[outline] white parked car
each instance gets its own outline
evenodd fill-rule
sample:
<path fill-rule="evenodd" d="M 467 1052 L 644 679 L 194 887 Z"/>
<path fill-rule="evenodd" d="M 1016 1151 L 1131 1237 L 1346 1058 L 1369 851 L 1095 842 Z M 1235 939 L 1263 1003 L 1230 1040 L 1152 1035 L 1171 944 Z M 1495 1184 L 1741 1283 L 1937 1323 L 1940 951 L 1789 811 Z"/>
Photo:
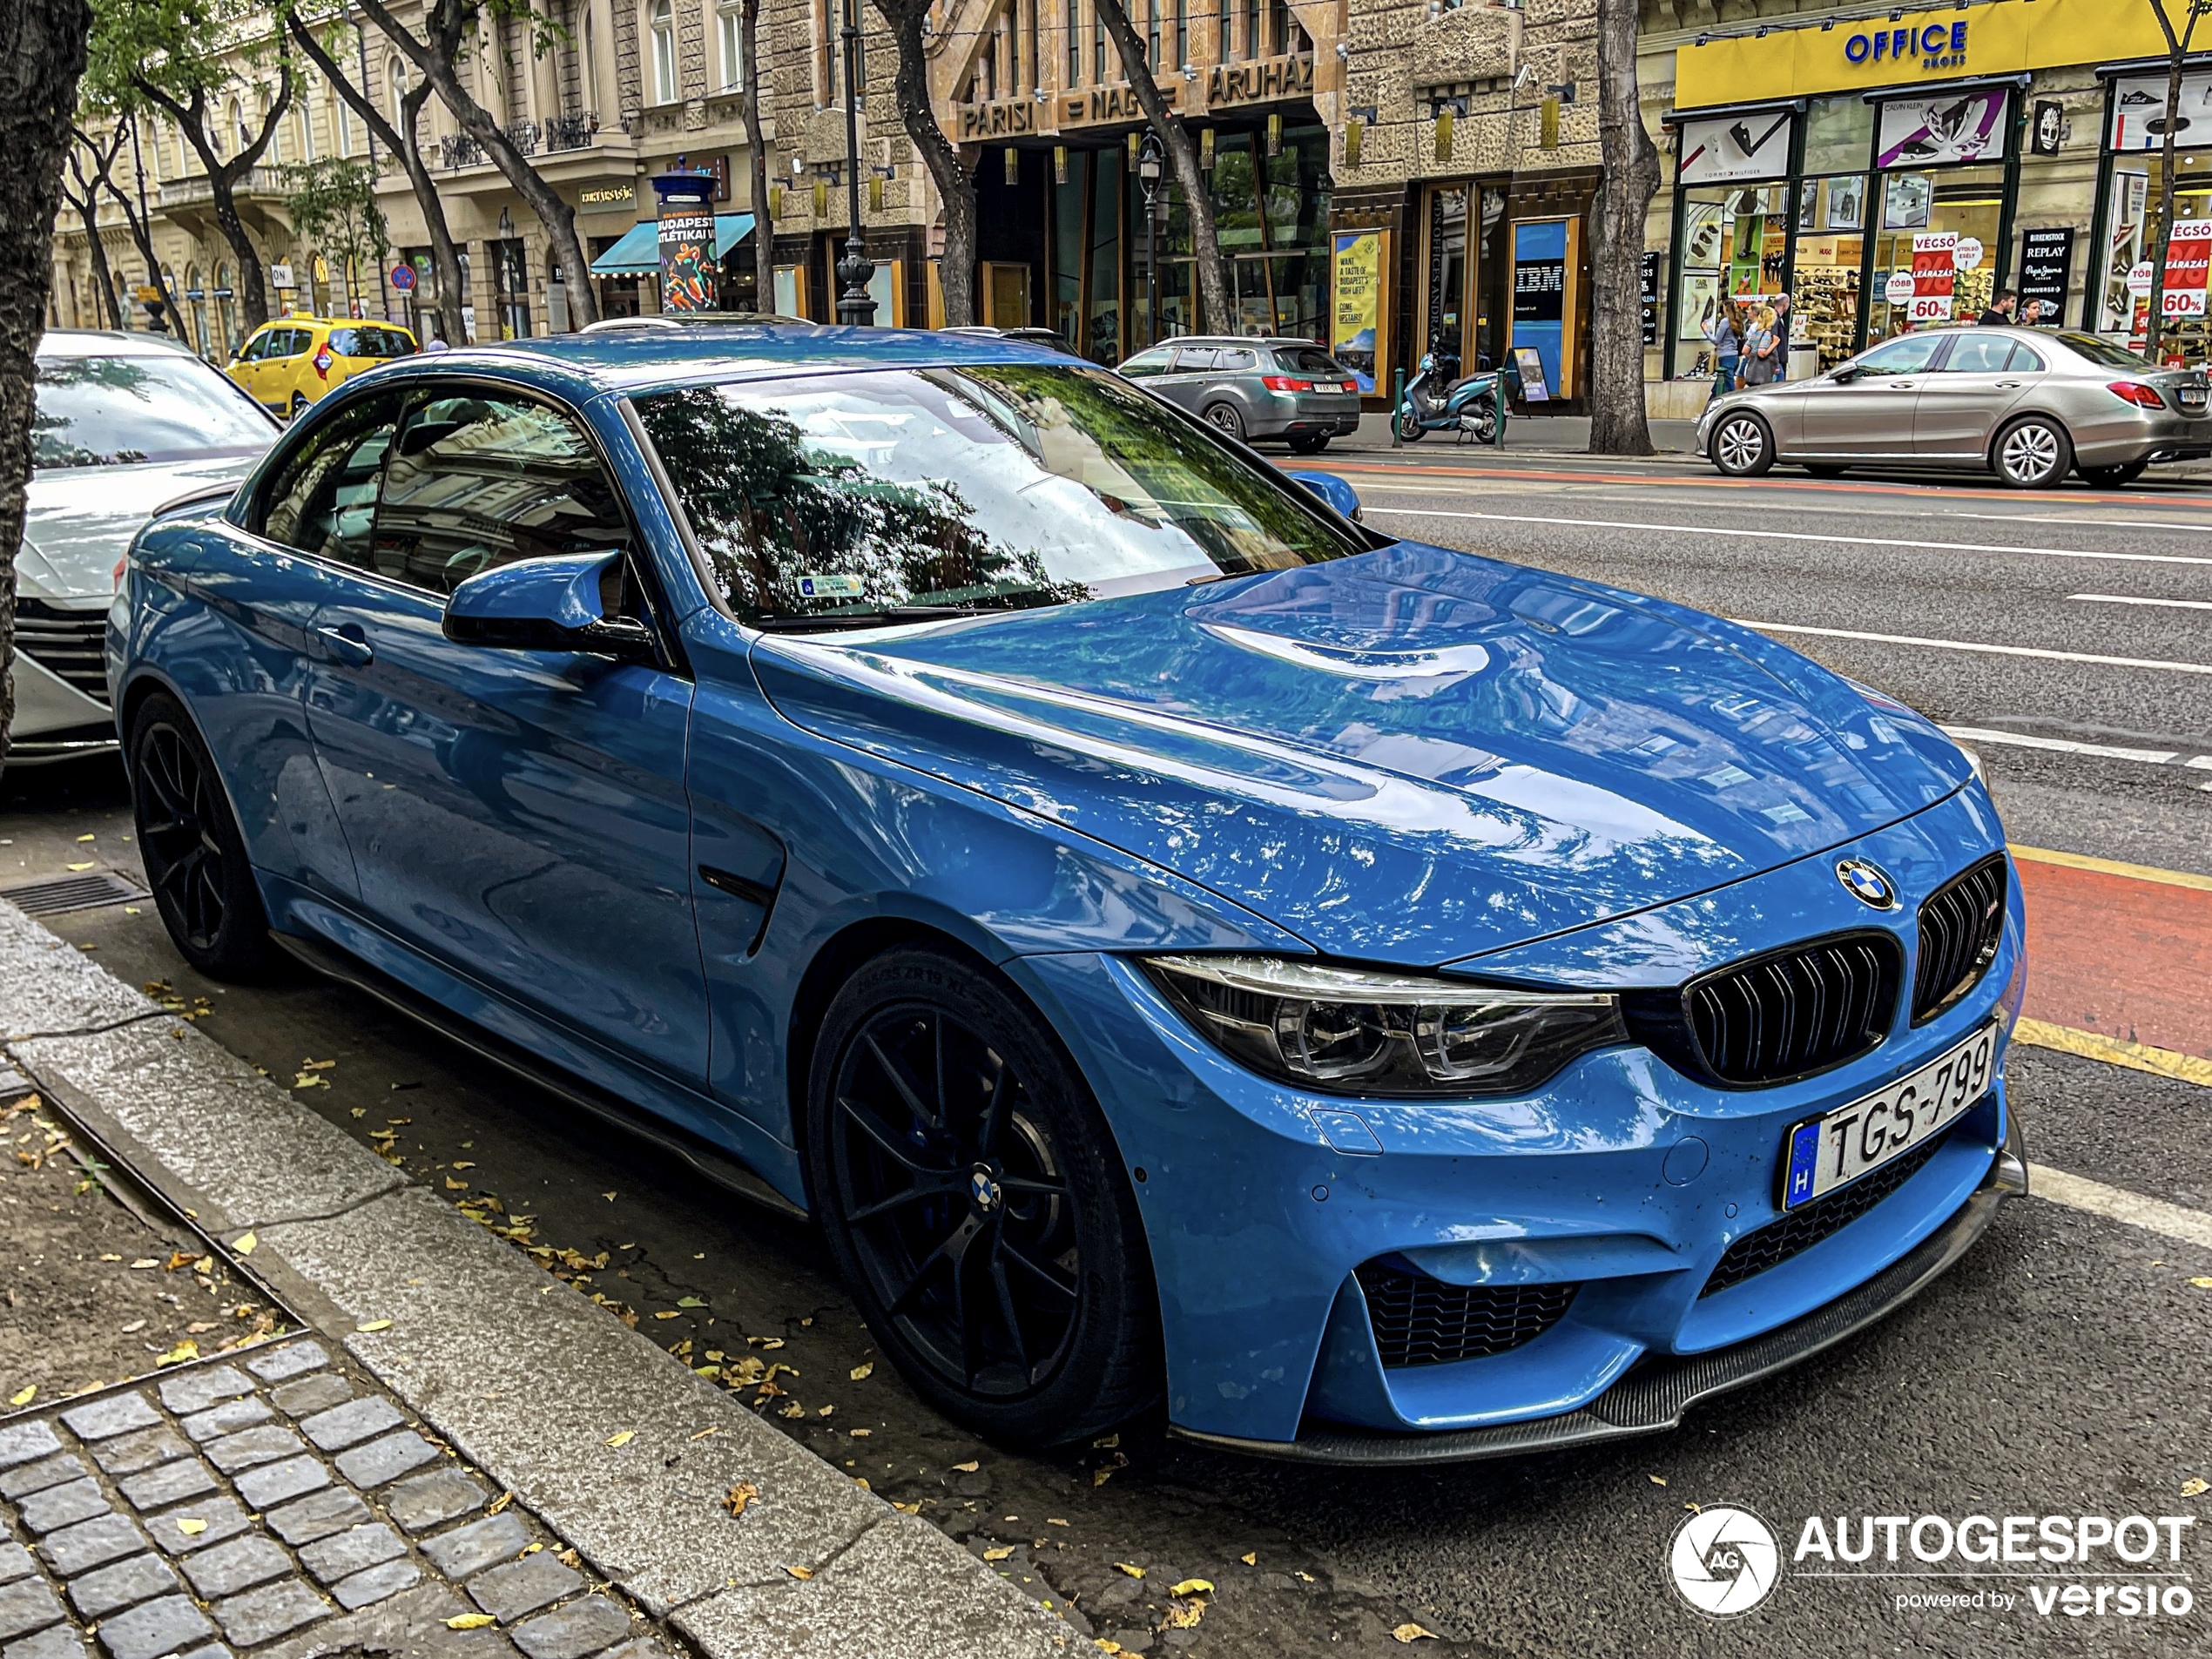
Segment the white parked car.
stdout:
<path fill-rule="evenodd" d="M 123 332 L 51 331 L 38 347 L 25 536 L 17 557 L 16 707 L 7 764 L 22 766 L 116 749 L 118 740 L 108 698 L 103 635 L 114 590 L 113 572 L 132 539 L 157 508 L 179 497 L 237 484 L 278 435 L 281 427 L 218 370 L 165 336 Z"/>

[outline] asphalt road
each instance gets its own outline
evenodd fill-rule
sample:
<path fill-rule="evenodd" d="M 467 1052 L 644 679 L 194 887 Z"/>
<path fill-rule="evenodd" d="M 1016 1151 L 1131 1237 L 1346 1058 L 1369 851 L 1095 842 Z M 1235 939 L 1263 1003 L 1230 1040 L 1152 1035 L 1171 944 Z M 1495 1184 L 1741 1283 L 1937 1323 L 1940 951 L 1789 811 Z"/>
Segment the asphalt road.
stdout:
<path fill-rule="evenodd" d="M 182 968 L 148 905 L 77 913 L 51 924 L 123 977 L 208 998 L 202 1029 L 283 1081 L 311 1059 L 335 1061 L 302 1096 L 348 1133 L 395 1130 L 407 1168 L 445 1197 L 496 1193 L 550 1245 L 610 1257 L 587 1287 L 634 1310 L 664 1345 L 691 1341 L 691 1358 L 780 1338 L 789 1432 L 981 1549 L 1014 1547 L 1001 1567 L 1126 1642 L 1178 1579 L 1204 1576 L 1218 1588 L 1197 1629 L 1152 1635 L 1153 1649 L 1224 1656 L 1421 1652 L 1547 1654 L 2168 1653 L 2204 1649 L 2206 1610 L 2157 1620 L 2038 1614 L 2021 1580 L 1789 1579 L 1758 1611 L 1726 1625 L 1687 1612 L 1666 1581 L 1667 1543 L 1690 1504 L 1747 1504 L 1792 1543 L 1808 1516 L 2204 1515 L 2181 1483 L 2212 1474 L 2212 1251 L 2035 1198 L 2013 1206 L 1964 1264 L 1884 1327 L 1693 1415 L 1683 1431 L 1619 1448 L 1411 1474 L 1298 1469 L 1201 1453 L 1134 1427 L 1114 1445 L 1039 1460 L 985 1447 L 924 1411 L 875 1357 L 811 1232 L 760 1214 L 352 992 L 308 980 L 260 988 L 213 987 Z M 2212 874 L 2212 772 L 2184 764 L 2212 751 L 2212 676 L 2153 664 L 2212 665 L 2211 610 L 2084 601 L 2078 594 L 2212 602 L 2212 489 L 2020 496 L 1927 484 L 1721 484 L 1696 469 L 1530 462 L 1439 468 L 1427 455 L 1331 457 L 1388 529 L 1644 589 L 1753 621 L 1950 644 L 1779 637 L 1952 725 L 2056 743 L 2170 754 L 2158 762 L 1982 739 L 2016 841 Z M 2200 1211 L 2212 1209 L 2211 1094 L 2201 1088 L 2041 1051 L 2014 1049 L 2010 1075 L 2037 1161 Z M 111 768 L 86 765 L 0 779 L 0 887 L 86 861 L 135 871 L 124 791 Z M 2013 1595 L 2011 1608 L 1899 1609 L 1900 1592 Z M 2188 1538 L 2180 1568 L 2155 1581 L 2212 1597 L 2206 1542 Z M 2132 664 L 1959 650 L 1960 643 L 2134 659 Z M 1402 1649 L 1388 1632 L 1411 1620 L 1445 1639 Z M 2114 960 L 2115 988 L 2158 964 Z"/>

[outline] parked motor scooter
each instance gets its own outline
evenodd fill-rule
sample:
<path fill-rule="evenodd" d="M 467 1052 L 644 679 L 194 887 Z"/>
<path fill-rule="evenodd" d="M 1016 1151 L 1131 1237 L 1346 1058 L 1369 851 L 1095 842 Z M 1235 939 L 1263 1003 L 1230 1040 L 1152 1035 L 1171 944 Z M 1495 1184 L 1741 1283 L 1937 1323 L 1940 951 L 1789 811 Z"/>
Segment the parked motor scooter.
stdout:
<path fill-rule="evenodd" d="M 1456 379 L 1457 359 L 1432 351 L 1423 356 L 1415 376 L 1404 388 L 1403 400 L 1393 416 L 1397 435 L 1402 442 L 1416 442 L 1429 431 L 1453 430 L 1460 442 L 1489 444 L 1499 441 L 1505 415 L 1503 374 L 1494 369 Z"/>

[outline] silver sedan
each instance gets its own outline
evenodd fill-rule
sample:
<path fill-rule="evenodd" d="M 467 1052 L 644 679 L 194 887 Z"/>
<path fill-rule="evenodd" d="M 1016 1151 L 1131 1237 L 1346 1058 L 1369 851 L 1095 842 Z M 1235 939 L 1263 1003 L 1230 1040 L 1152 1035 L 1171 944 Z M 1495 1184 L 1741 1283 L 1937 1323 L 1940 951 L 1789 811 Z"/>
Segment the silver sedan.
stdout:
<path fill-rule="evenodd" d="M 1777 462 L 1800 463 L 1817 476 L 1836 476 L 1851 466 L 1989 470 L 2006 485 L 2026 489 L 2053 487 L 2075 469 L 2093 486 L 2113 487 L 2131 482 L 2151 463 L 2212 457 L 2212 426 L 2204 369 L 2163 369 L 2093 334 L 2008 327 L 1960 326 L 1918 331 L 1881 343 L 1816 378 L 1746 389 L 1713 400 L 1699 422 L 1698 449 L 1724 475 L 1762 475 Z"/>

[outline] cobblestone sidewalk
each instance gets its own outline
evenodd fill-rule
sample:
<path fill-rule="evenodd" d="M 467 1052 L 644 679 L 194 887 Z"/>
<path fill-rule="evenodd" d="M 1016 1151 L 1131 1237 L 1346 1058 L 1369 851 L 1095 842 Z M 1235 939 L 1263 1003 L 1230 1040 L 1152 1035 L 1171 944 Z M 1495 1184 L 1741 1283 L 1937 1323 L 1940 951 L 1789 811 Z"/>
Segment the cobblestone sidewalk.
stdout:
<path fill-rule="evenodd" d="M 568 1659 L 665 1659 L 674 1644 L 644 1615 L 578 1571 L 575 1554 L 465 1466 L 364 1377 L 313 1339 L 301 1339 L 172 1371 L 141 1385 L 0 1423 L 0 1659 L 85 1659 L 88 1639 L 109 1659 L 304 1659 L 344 1653 Z"/>

